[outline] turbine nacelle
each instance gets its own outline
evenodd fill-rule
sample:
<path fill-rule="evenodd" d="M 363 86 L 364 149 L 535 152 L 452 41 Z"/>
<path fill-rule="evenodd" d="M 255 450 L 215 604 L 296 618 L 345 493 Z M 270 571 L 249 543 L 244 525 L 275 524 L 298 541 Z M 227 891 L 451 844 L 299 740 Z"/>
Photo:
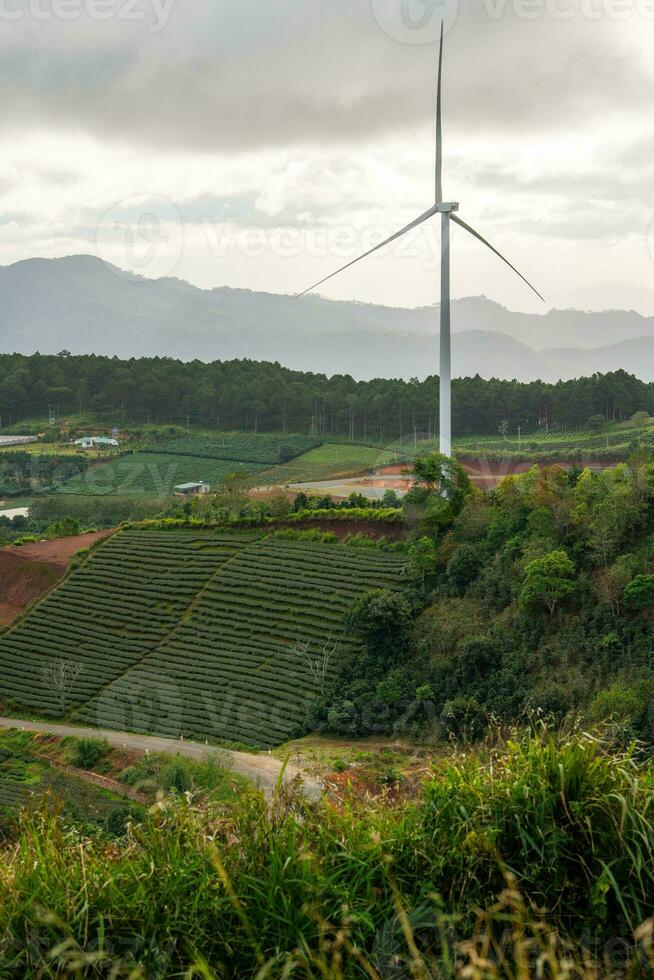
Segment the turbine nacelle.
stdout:
<path fill-rule="evenodd" d="M 436 213 L 449 213 L 453 212 L 458 211 L 460 206 L 458 202 L 456 203 L 441 203 L 437 205 L 436 209 Z"/>

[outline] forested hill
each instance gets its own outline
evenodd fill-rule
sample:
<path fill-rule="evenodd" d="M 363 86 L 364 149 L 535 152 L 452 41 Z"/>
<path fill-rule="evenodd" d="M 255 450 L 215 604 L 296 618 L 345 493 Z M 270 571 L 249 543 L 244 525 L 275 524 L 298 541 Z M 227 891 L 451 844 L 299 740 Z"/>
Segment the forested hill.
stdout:
<path fill-rule="evenodd" d="M 351 374 L 355 378 L 398 376 L 407 379 L 438 371 L 438 306 L 406 309 L 351 302 L 337 302 L 314 295 L 301 297 L 227 288 L 201 289 L 175 278 L 150 280 L 132 275 L 93 257 L 81 255 L 50 260 L 30 259 L 0 269 L 0 351 L 56 353 L 64 347 L 77 354 L 88 351 L 122 357 L 158 355 L 205 360 L 253 357 L 262 360 L 279 360 L 292 369 Z M 453 351 L 454 375 L 554 380 L 622 368 L 647 381 L 654 380 L 654 320 L 632 311 L 589 312 L 553 309 L 538 315 L 510 311 L 484 297 L 468 297 L 453 302 L 452 319 L 456 340 Z"/>
<path fill-rule="evenodd" d="M 275 363 L 250 361 L 212 362 L 185 362 L 162 358 L 123 360 L 92 355 L 76 357 L 65 352 L 59 355 L 0 355 L 0 411 L 4 427 L 26 421 L 25 428 L 46 424 L 49 405 L 57 416 L 83 413 L 116 425 L 191 424 L 225 430 L 306 432 L 316 435 L 338 435 L 384 443 L 415 431 L 422 434 L 437 432 L 438 378 L 432 377 L 423 382 L 394 380 L 355 381 L 348 375 L 329 376 L 292 371 Z M 581 429 L 591 420 L 623 421 L 641 410 L 654 415 L 654 383 L 646 384 L 623 371 L 555 384 L 512 382 L 471 378 L 455 381 L 453 391 L 455 435 L 495 435 L 503 422 L 527 432 L 552 428 Z"/>

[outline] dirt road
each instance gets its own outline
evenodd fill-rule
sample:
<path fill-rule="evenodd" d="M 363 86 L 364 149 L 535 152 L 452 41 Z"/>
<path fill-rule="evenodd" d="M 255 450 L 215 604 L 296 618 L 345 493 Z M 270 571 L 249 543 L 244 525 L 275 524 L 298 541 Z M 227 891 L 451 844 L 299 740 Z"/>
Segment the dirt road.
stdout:
<path fill-rule="evenodd" d="M 15 729 L 64 737 L 73 736 L 80 738 L 103 738 L 115 748 L 125 748 L 145 753 L 163 753 L 173 756 L 180 755 L 191 759 L 202 760 L 212 751 L 210 746 L 158 736 L 138 735 L 105 730 L 64 725 L 46 722 L 26 721 L 20 719 L 0 717 L 0 728 Z M 279 780 L 283 767 L 280 761 L 266 754 L 258 755 L 221 749 L 215 750 L 228 757 L 234 772 L 254 782 L 267 796 L 271 796 Z M 303 783 L 305 796 L 310 800 L 318 800 L 323 790 L 318 782 L 289 764 L 284 773 L 284 783 L 289 782 L 299 776 Z"/>

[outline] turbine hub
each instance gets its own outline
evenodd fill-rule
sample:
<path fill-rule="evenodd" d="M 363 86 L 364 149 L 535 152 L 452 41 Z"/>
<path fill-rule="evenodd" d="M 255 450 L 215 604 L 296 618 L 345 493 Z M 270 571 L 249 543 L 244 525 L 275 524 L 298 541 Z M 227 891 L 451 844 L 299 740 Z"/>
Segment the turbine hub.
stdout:
<path fill-rule="evenodd" d="M 450 202 L 448 203 L 441 203 L 437 205 L 437 211 L 440 213 L 450 213 L 459 210 L 459 203 L 454 203 Z"/>

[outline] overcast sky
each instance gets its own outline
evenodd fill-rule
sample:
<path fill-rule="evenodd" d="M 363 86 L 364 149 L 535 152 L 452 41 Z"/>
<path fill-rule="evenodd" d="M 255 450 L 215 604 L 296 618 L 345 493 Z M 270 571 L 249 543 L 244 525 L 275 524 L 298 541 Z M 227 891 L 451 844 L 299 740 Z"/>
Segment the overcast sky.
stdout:
<path fill-rule="evenodd" d="M 473 0 L 343 0 L 0 0 L 0 263 L 88 251 L 150 277 L 173 274 L 205 287 L 227 285 L 287 293 L 301 290 L 424 211 L 433 201 L 436 36 L 443 14 L 447 25 L 445 73 L 445 196 L 461 203 L 460 214 L 496 244 L 544 292 L 549 306 L 597 309 L 616 306 L 654 312 L 654 0 Z M 322 288 L 326 296 L 412 307 L 438 299 L 438 227 L 436 223 Z M 453 287 L 457 297 L 483 293 L 512 308 L 537 311 L 543 307 L 502 264 L 461 232 L 454 234 Z"/>

